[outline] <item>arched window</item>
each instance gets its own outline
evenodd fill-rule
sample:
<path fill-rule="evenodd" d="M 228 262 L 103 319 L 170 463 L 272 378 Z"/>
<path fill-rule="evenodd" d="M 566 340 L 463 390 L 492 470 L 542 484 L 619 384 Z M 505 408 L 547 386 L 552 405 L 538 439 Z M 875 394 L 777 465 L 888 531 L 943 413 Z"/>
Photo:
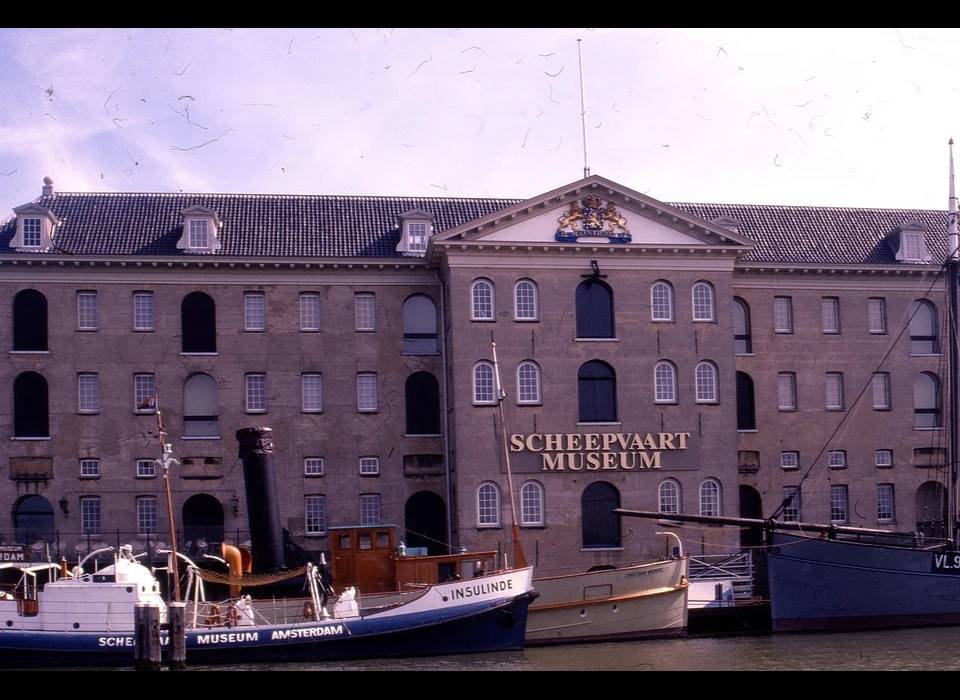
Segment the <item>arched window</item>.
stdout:
<path fill-rule="evenodd" d="M 437 316 L 435 303 L 428 296 L 416 295 L 408 298 L 403 305 L 403 354 L 438 354 Z"/>
<path fill-rule="evenodd" d="M 405 384 L 406 426 L 406 435 L 440 435 L 440 406 L 439 383 L 432 373 L 424 371 L 413 373 L 408 377 Z"/>
<path fill-rule="evenodd" d="M 218 389 L 216 381 L 207 374 L 194 374 L 185 381 L 183 392 L 183 404 L 184 437 L 203 437 L 214 438 L 219 436 L 218 413 Z"/>
<path fill-rule="evenodd" d="M 515 288 L 515 319 L 519 321 L 534 321 L 538 320 L 539 309 L 538 302 L 538 291 L 536 285 L 530 280 L 524 280 L 517 281 Z"/>
<path fill-rule="evenodd" d="M 677 403 L 677 372 L 675 367 L 672 362 L 666 361 L 661 361 L 655 367 L 655 403 Z"/>
<path fill-rule="evenodd" d="M 664 281 L 656 281 L 651 288 L 651 317 L 653 321 L 674 321 L 674 303 L 673 290 L 671 285 Z"/>
<path fill-rule="evenodd" d="M 49 437 L 49 402 L 47 381 L 43 376 L 37 373 L 28 371 L 17 376 L 13 384 L 14 437 L 26 438 Z"/>
<path fill-rule="evenodd" d="M 494 404 L 497 400 L 494 376 L 494 369 L 491 363 L 485 361 L 477 363 L 474 368 L 473 375 L 473 400 L 475 404 Z"/>
<path fill-rule="evenodd" d="M 477 493 L 477 523 L 478 527 L 500 527 L 500 490 L 498 486 L 491 482 L 485 482 L 479 486 Z"/>
<path fill-rule="evenodd" d="M 701 281 L 694 284 L 692 289 L 693 321 L 712 322 L 716 320 L 714 289 L 708 282 Z"/>
<path fill-rule="evenodd" d="M 716 403 L 719 401 L 718 390 L 717 368 L 712 362 L 706 361 L 698 364 L 696 368 L 696 402 L 701 403 Z"/>
<path fill-rule="evenodd" d="M 681 491 L 679 483 L 673 479 L 665 479 L 660 485 L 658 490 L 659 504 L 659 513 L 677 514 L 681 512 Z"/>
<path fill-rule="evenodd" d="M 608 548 L 621 546 L 620 525 L 620 518 L 613 511 L 620 507 L 620 496 L 617 488 L 606 482 L 594 482 L 583 490 L 581 501 L 583 548 Z"/>
<path fill-rule="evenodd" d="M 523 404 L 541 404 L 541 374 L 539 366 L 535 363 L 531 361 L 524 361 L 518 366 L 517 377 L 517 402 Z"/>
<path fill-rule="evenodd" d="M 941 428 L 940 393 L 940 385 L 938 377 L 932 373 L 922 372 L 915 377 L 914 384 L 914 398 L 915 428 Z"/>
<path fill-rule="evenodd" d="M 578 372 L 578 384 L 579 418 L 580 422 L 613 422 L 617 421 L 616 378 L 613 368 L 605 362 L 596 360 L 583 363 Z"/>
<path fill-rule="evenodd" d="M 216 353 L 216 322 L 215 305 L 213 299 L 205 293 L 195 292 L 185 296 L 181 305 L 182 353 Z"/>
<path fill-rule="evenodd" d="M 733 310 L 734 316 L 734 332 L 735 354 L 748 354 L 752 353 L 752 343 L 750 313 L 749 307 L 745 301 L 739 298 L 734 298 Z"/>
<path fill-rule="evenodd" d="M 578 338 L 614 338 L 614 330 L 613 294 L 611 288 L 600 280 L 588 279 L 578 285 L 575 296 L 576 306 L 576 325 Z"/>
<path fill-rule="evenodd" d="M 525 526 L 545 526 L 544 505 L 544 491 L 542 486 L 538 482 L 528 481 L 521 488 L 521 524 Z"/>
<path fill-rule="evenodd" d="M 47 300 L 43 294 L 35 290 L 23 290 L 14 297 L 13 310 L 13 351 L 48 351 L 47 306 Z"/>
<path fill-rule="evenodd" d="M 756 423 L 754 389 L 754 384 L 752 378 L 747 374 L 743 372 L 736 372 L 737 430 L 756 430 Z"/>
<path fill-rule="evenodd" d="M 711 516 L 721 516 L 721 491 L 720 484 L 716 479 L 708 478 L 703 481 L 700 486 L 700 515 Z"/>
<path fill-rule="evenodd" d="M 472 320 L 477 320 L 490 321 L 495 320 L 494 311 L 495 298 L 494 295 L 494 286 L 490 281 L 482 279 L 474 282 L 471 287 L 472 310 L 471 315 Z"/>
<path fill-rule="evenodd" d="M 910 327 L 911 355 L 939 354 L 937 311 L 933 304 L 925 300 L 915 300 L 910 307 Z"/>
<path fill-rule="evenodd" d="M 13 516 L 14 534 L 17 543 L 29 545 L 39 542 L 55 543 L 54 512 L 48 499 L 38 495 L 26 495 L 19 499 L 13 507 Z"/>

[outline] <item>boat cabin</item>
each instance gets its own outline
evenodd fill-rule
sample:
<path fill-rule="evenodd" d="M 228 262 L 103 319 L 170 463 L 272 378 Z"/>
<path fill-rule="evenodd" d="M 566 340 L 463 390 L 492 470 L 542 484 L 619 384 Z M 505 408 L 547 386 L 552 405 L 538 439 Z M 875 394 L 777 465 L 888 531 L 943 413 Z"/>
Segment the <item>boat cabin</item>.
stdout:
<path fill-rule="evenodd" d="M 427 585 L 474 577 L 497 570 L 498 552 L 492 551 L 429 556 L 421 548 L 406 548 L 402 543 L 396 544 L 394 524 L 367 527 L 343 526 L 331 528 L 331 564 L 333 584 L 337 590 L 353 586 L 364 594 L 396 592 L 421 588 Z"/>

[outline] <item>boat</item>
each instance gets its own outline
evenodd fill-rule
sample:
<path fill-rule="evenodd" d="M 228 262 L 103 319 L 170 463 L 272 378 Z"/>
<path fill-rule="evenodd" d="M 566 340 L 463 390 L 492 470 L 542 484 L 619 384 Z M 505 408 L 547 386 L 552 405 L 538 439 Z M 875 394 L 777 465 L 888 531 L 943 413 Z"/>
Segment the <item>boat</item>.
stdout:
<path fill-rule="evenodd" d="M 324 585 L 318 569 L 308 564 L 303 573 L 309 594 L 304 598 L 255 600 L 247 594 L 216 601 L 205 600 L 201 569 L 180 554 L 186 565 L 188 588 L 195 593 L 184 602 L 186 662 L 193 664 L 247 663 L 265 661 L 311 661 L 431 655 L 517 650 L 523 647 L 527 609 L 534 594 L 530 567 L 424 587 L 388 604 L 360 610 L 352 587 L 325 604 Z M 134 558 L 128 545 L 115 552 L 110 548 L 93 552 L 70 572 L 64 564 L 22 565 L 4 564 L 20 573 L 20 581 L 0 597 L 0 666 L 133 666 L 138 633 L 135 622 L 138 605 L 157 608 L 162 626 L 168 625 L 170 606 L 162 599 L 160 584 L 154 573 Z M 87 563 L 112 552 L 113 564 L 88 572 L 84 568 Z M 170 631 L 163 631 L 159 640 L 162 648 L 170 647 Z"/>
<path fill-rule="evenodd" d="M 526 641 L 530 645 L 596 642 L 682 635 L 686 633 L 688 616 L 689 560 L 678 545 L 676 557 L 618 567 L 602 566 L 587 571 L 554 575 L 541 572 L 533 580 L 539 597 L 530 605 Z M 501 439 L 507 475 L 513 525 L 514 557 L 517 562 L 525 562 L 518 530 L 503 407 L 506 394 L 501 384 L 495 342 L 491 341 Z"/>

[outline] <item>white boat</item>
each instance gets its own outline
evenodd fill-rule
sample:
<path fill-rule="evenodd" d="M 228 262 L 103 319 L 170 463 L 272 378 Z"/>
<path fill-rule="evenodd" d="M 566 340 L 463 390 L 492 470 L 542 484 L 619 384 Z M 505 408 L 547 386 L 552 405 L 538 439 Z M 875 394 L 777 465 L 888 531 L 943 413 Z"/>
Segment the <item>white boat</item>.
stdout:
<path fill-rule="evenodd" d="M 539 596 L 530 607 L 526 638 L 528 645 L 542 644 L 575 643 L 683 635 L 687 629 L 688 581 L 688 556 L 617 568 L 564 575 L 538 577 L 533 580 Z"/>
<path fill-rule="evenodd" d="M 302 661 L 430 655 L 515 650 L 523 648 L 528 606 L 534 596 L 530 567 L 424 587 L 391 605 L 360 610 L 354 589 L 347 589 L 327 606 L 318 570 L 309 564 L 304 571 L 308 595 L 299 599 L 258 601 L 244 595 L 220 601 L 206 601 L 198 569 L 187 561 L 190 597 L 185 604 L 185 647 L 187 664 L 204 664 L 273 661 Z M 56 565 L 3 565 L 20 573 L 20 581 L 0 597 L 0 666 L 134 665 L 137 634 L 135 623 L 137 606 L 148 605 L 158 608 L 161 626 L 167 622 L 169 609 L 160 595 L 160 584 L 152 572 L 133 557 L 129 547 L 122 547 L 110 565 L 88 573 L 83 566 L 112 550 L 97 550 L 71 571 Z M 169 632 L 163 631 L 160 640 L 161 647 L 170 647 Z"/>

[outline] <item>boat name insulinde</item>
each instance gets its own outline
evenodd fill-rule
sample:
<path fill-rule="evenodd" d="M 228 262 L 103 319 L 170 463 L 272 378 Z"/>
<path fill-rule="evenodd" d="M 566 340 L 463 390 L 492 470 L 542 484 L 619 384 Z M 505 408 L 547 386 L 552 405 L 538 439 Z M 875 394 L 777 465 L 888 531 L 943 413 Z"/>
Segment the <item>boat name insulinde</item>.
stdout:
<path fill-rule="evenodd" d="M 542 471 L 557 471 L 661 469 L 661 454 L 666 451 L 686 450 L 690 432 L 641 433 L 535 434 L 515 434 L 510 437 L 510 451 L 515 452 L 526 452 L 541 453 Z"/>
<path fill-rule="evenodd" d="M 344 625 L 327 625 L 329 626 L 276 630 L 271 633 L 271 641 L 279 640 L 302 639 L 329 636 L 338 636 L 344 633 Z"/>
<path fill-rule="evenodd" d="M 505 579 L 503 580 L 464 586 L 452 589 L 450 597 L 453 600 L 476 597 L 494 593 L 507 591 L 513 589 L 513 579 Z"/>

